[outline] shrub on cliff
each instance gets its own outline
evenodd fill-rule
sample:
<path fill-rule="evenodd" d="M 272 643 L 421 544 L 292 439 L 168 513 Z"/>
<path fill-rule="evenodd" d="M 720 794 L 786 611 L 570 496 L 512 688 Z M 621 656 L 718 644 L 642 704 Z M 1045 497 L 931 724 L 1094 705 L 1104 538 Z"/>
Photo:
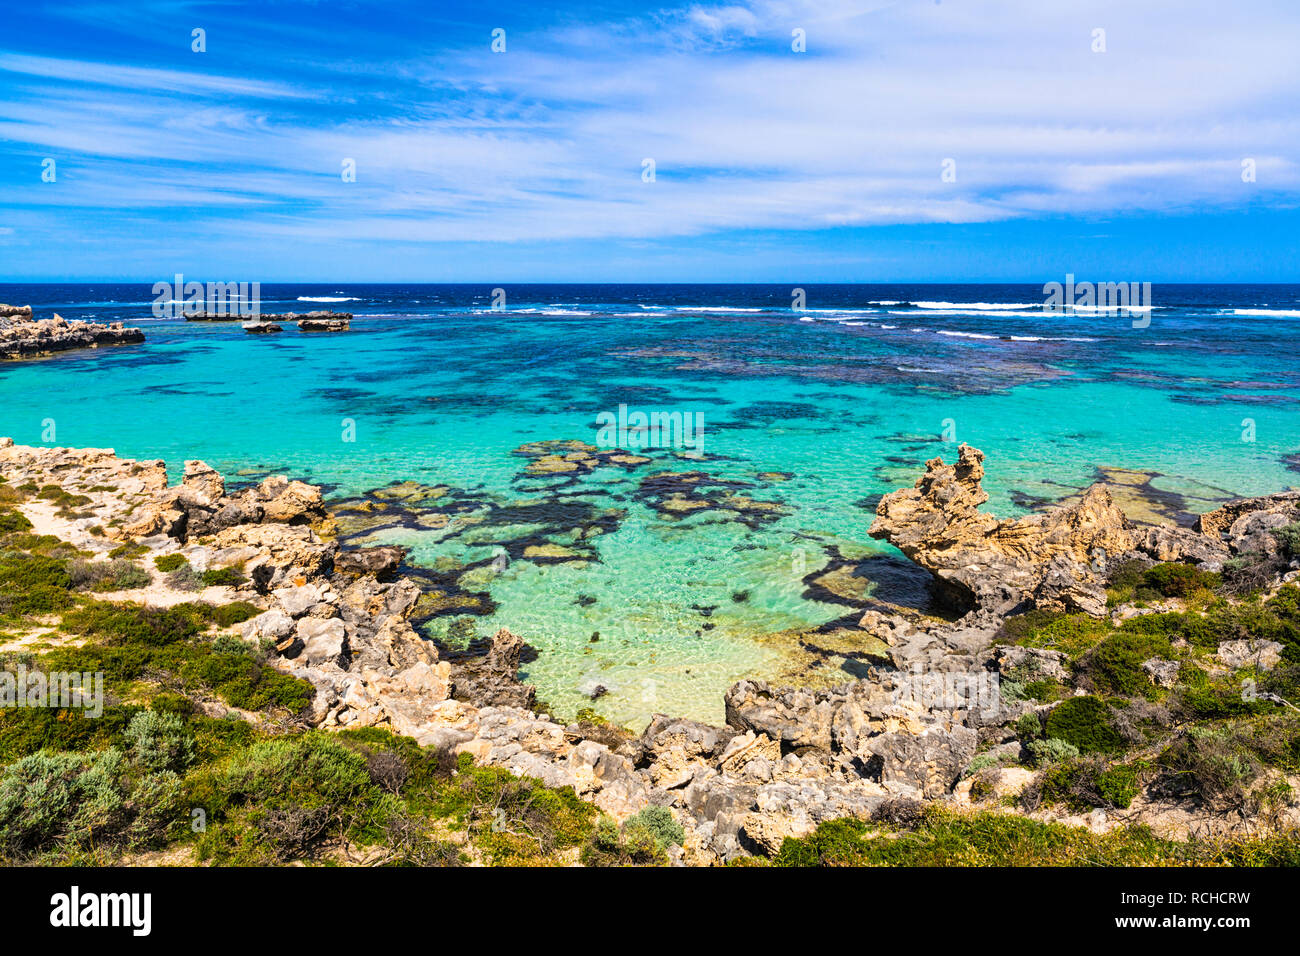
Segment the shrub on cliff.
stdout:
<path fill-rule="evenodd" d="M 106 706 L 102 714 L 97 718 L 88 717 L 83 710 L 64 710 L 42 707 L 0 707 L 0 764 L 8 763 L 44 750 L 55 751 L 97 751 L 113 745 L 125 746 L 121 735 L 132 716 L 138 711 L 138 707 Z"/>
<path fill-rule="evenodd" d="M 1046 737 L 1064 741 L 1073 745 L 1082 753 L 1108 753 L 1120 750 L 1125 742 L 1112 722 L 1110 709 L 1104 701 L 1094 696 L 1079 696 L 1065 700 L 1050 711 L 1045 724 Z"/>
<path fill-rule="evenodd" d="M 1169 639 L 1161 633 L 1117 632 L 1106 638 L 1083 657 L 1079 664 L 1079 670 L 1094 690 L 1103 694 L 1154 697 L 1157 690 L 1142 667 L 1143 662 L 1151 658 L 1168 659 L 1172 657 L 1172 649 Z"/>
<path fill-rule="evenodd" d="M 55 613 L 70 605 L 72 601 L 69 589 L 73 583 L 64 562 L 55 558 L 16 551 L 0 551 L 0 617 L 17 617 Z"/>
<path fill-rule="evenodd" d="M 174 831 L 181 815 L 179 778 L 172 772 L 142 773 L 119 750 L 112 748 L 92 754 L 42 752 L 25 758 L 6 768 L 0 780 L 0 847 L 7 856 L 19 859 L 51 851 L 71 852 L 81 848 L 125 848 L 156 845 Z"/>
<path fill-rule="evenodd" d="M 140 644 L 158 647 L 185 640 L 194 636 L 202 630 L 202 625 L 193 613 L 183 607 L 157 608 L 128 603 L 91 602 L 84 606 L 73 610 L 64 616 L 61 627 L 67 633 L 95 638 L 107 643 Z"/>
<path fill-rule="evenodd" d="M 588 866 L 635 865 L 663 865 L 669 861 L 666 852 L 670 847 L 681 845 L 685 838 L 685 831 L 667 808 L 652 806 L 643 809 L 626 820 L 621 827 L 609 817 L 601 818 L 581 854 L 581 861 Z"/>
<path fill-rule="evenodd" d="M 266 741 L 235 753 L 219 763 L 191 773 L 186 782 L 187 805 L 205 810 L 209 825 L 198 841 L 199 858 L 219 863 L 249 865 L 286 862 L 312 855 L 326 837 L 352 837 L 374 823 L 384 795 L 372 784 L 363 758 L 326 734 L 312 731 L 299 737 Z"/>
<path fill-rule="evenodd" d="M 1293 559 L 1300 557 L 1300 522 L 1294 522 L 1272 532 L 1284 558 Z"/>
<path fill-rule="evenodd" d="M 252 648 L 242 642 L 232 642 L 223 646 L 214 645 L 196 652 L 193 658 L 182 666 L 180 674 L 189 685 L 211 688 L 230 705 L 248 710 L 262 710 L 273 707 L 282 707 L 295 714 L 301 712 L 314 697 L 315 689 L 312 683 L 279 671 L 263 662 Z"/>
<path fill-rule="evenodd" d="M 158 570 L 164 573 L 172 572 L 183 566 L 187 566 L 188 562 L 184 556 L 178 553 L 172 553 L 161 555 L 154 558 L 154 563 Z"/>
<path fill-rule="evenodd" d="M 1109 624 L 1084 614 L 1066 614 L 1036 609 L 1024 614 L 1006 618 L 993 641 L 1000 644 L 1014 644 L 1062 651 L 1071 656 L 1082 654 L 1101 640 L 1112 630 Z"/>
<path fill-rule="evenodd" d="M 1173 597 L 1186 598 L 1201 590 L 1211 590 L 1219 586 L 1221 579 L 1217 573 L 1203 571 L 1192 565 L 1175 562 L 1168 562 L 1155 565 L 1144 572 L 1142 578 L 1144 586 L 1165 597 Z"/>
<path fill-rule="evenodd" d="M 1050 803 L 1063 803 L 1075 812 L 1083 812 L 1096 808 L 1128 808 L 1141 789 L 1141 781 L 1150 769 L 1144 762 L 1125 763 L 1110 765 L 1102 758 L 1092 757 L 1066 761 L 1048 768 L 1038 785 L 1041 798 Z"/>
<path fill-rule="evenodd" d="M 181 772 L 194 761 L 194 739 L 185 733 L 182 721 L 173 714 L 159 713 L 152 710 L 145 710 L 138 713 L 132 718 L 123 735 L 130 747 L 133 758 L 141 765 L 151 770 L 169 770 Z"/>
<path fill-rule="evenodd" d="M 1085 828 L 1040 822 L 1011 814 L 987 812 L 965 814 L 931 807 L 913 829 L 897 829 L 850 819 L 825 821 L 813 834 L 801 839 L 787 838 L 772 863 L 777 866 L 1099 866 L 1140 866 L 1181 864 L 1277 866 L 1300 865 L 1300 840 L 1291 834 L 1233 840 L 1176 842 L 1160 839 L 1146 826 L 1124 826 L 1096 835 Z"/>
<path fill-rule="evenodd" d="M 148 586 L 151 580 L 147 572 L 126 559 L 111 559 L 107 561 L 95 561 L 80 559 L 74 559 L 68 563 L 68 572 L 71 578 L 73 588 L 78 590 L 103 591 L 123 590 Z"/>
<path fill-rule="evenodd" d="M 1232 731 L 1225 728 L 1192 727 L 1161 754 L 1158 763 L 1164 772 L 1160 781 L 1161 789 L 1169 795 L 1194 798 L 1210 809 L 1218 811 L 1241 808 L 1246 804 L 1247 786 L 1259 775 L 1260 765 L 1255 756 Z"/>
<path fill-rule="evenodd" d="M 202 572 L 199 577 L 204 587 L 221 586 L 227 586 L 234 587 L 246 583 L 247 579 L 237 568 L 224 568 L 212 569 Z"/>
<path fill-rule="evenodd" d="M 1033 739 L 1025 746 L 1032 761 L 1038 767 L 1048 766 L 1077 758 L 1080 754 L 1079 748 L 1073 744 L 1058 738 Z"/>
<path fill-rule="evenodd" d="M 444 789 L 434 811 L 440 815 L 451 817 L 465 826 L 472 840 L 494 863 L 511 865 L 539 861 L 560 850 L 582 846 L 590 835 L 597 812 L 594 806 L 579 799 L 571 787 L 548 789 L 535 779 L 516 777 L 503 767 L 475 767 L 469 755 L 462 755 L 453 785 Z"/>
<path fill-rule="evenodd" d="M 1265 700 L 1243 694 L 1243 688 L 1232 678 L 1212 678 L 1203 670 L 1190 663 L 1184 663 L 1180 669 L 1178 677 L 1179 682 L 1171 697 L 1173 712 L 1185 720 L 1202 721 L 1217 720 L 1273 711 L 1277 707 Z"/>

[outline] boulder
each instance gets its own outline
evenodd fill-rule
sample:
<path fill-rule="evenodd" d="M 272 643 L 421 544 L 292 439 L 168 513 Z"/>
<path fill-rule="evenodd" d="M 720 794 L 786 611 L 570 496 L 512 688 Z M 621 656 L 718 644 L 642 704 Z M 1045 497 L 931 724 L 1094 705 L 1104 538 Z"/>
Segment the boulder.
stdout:
<path fill-rule="evenodd" d="M 308 617 L 298 621 L 296 627 L 297 638 L 302 642 L 303 647 L 297 658 L 298 663 L 309 666 L 329 662 L 338 664 L 346 669 L 348 659 L 346 627 L 341 619 L 323 619 Z"/>

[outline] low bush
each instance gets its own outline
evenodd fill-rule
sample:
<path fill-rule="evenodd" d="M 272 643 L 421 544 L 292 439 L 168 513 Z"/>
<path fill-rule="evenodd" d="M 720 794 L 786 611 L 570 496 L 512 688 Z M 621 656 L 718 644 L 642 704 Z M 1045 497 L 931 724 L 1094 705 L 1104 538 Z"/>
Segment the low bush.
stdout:
<path fill-rule="evenodd" d="M 1057 705 L 1049 712 L 1044 729 L 1048 738 L 1056 738 L 1073 745 L 1082 753 L 1110 753 L 1122 749 L 1124 742 L 1112 721 L 1110 708 L 1099 697 L 1087 695 L 1070 698 Z"/>
<path fill-rule="evenodd" d="M 111 748 L 92 754 L 40 752 L 6 767 L 0 780 L 0 846 L 7 857 L 22 859 L 49 852 L 68 852 L 81 848 L 131 848 L 156 845 L 174 832 L 181 818 L 180 781 L 174 772 L 139 772 L 118 749 Z"/>
<path fill-rule="evenodd" d="M 1219 574 L 1201 570 L 1192 565 L 1175 562 L 1160 563 L 1144 571 L 1142 579 L 1145 586 L 1165 597 L 1173 597 L 1186 598 L 1201 590 L 1211 590 L 1219 586 L 1221 579 Z"/>

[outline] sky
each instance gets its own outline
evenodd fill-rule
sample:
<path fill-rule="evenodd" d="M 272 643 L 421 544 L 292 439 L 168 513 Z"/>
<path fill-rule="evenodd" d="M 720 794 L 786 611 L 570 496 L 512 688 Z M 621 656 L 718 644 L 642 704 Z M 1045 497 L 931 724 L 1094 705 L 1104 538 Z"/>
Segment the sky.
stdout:
<path fill-rule="evenodd" d="M 816 0 L 699 3 L 371 2 L 208 2 L 64 0 L 5 4 L 0 29 L 0 281 L 157 281 L 180 273 L 199 281 L 478 282 L 730 282 L 1053 281 L 1068 273 L 1095 281 L 1300 281 L 1300 4 L 1292 0 Z"/>

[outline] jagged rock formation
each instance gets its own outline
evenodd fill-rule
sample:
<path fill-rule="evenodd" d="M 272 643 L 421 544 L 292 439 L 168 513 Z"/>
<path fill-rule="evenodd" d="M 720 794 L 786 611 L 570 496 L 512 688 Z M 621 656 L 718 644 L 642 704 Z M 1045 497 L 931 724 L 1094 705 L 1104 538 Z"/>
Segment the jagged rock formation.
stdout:
<path fill-rule="evenodd" d="M 21 307 L 0 305 L 0 359 L 19 359 L 75 349 L 144 342 L 144 334 L 140 329 L 124 328 L 121 322 L 103 324 L 78 321 L 70 322 L 56 314 L 50 319 L 35 320 L 30 306 Z"/>
<path fill-rule="evenodd" d="M 962 444 L 957 462 L 949 467 L 939 458 L 932 459 L 914 488 L 887 494 L 880 502 L 869 534 L 889 541 L 913 561 L 933 572 L 956 599 L 978 609 L 1005 611 L 1029 601 L 1034 606 L 1083 610 L 1097 615 L 1106 607 L 1101 574 L 1109 561 L 1133 551 L 1138 543 L 1132 527 L 1102 484 L 1090 487 L 1075 505 L 1014 520 L 1000 520 L 977 510 L 989 499 L 982 485 L 984 453 Z"/>
<path fill-rule="evenodd" d="M 1235 554 L 1276 554 L 1278 549 L 1276 538 L 1270 532 L 1300 520 L 1300 489 L 1267 496 L 1232 500 L 1214 511 L 1200 515 L 1194 529 L 1210 539 L 1221 549 L 1225 547 Z"/>

